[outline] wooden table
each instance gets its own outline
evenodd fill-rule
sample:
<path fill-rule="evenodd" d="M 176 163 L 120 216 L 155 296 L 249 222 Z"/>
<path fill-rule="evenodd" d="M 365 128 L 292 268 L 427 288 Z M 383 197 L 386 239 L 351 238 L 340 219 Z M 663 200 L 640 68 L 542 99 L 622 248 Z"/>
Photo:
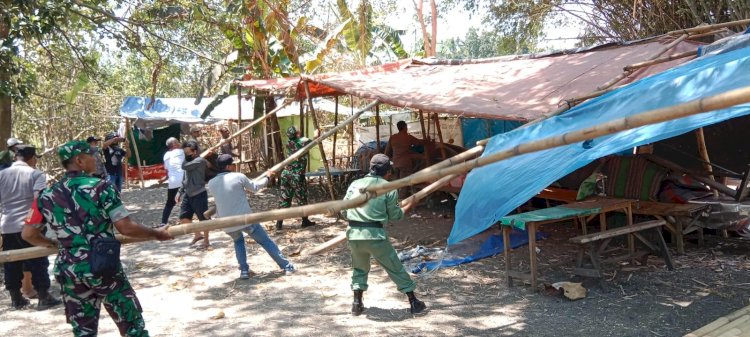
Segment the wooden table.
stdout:
<path fill-rule="evenodd" d="M 582 233 L 587 234 L 587 223 L 595 217 L 599 217 L 602 231 L 607 230 L 606 213 L 615 211 L 625 213 L 628 227 L 633 225 L 632 213 L 632 206 L 635 200 L 627 199 L 603 198 L 595 198 L 569 204 L 503 217 L 499 222 L 503 231 L 504 253 L 506 278 L 509 286 L 512 286 L 512 278 L 518 278 L 530 281 L 532 288 L 536 290 L 537 284 L 537 263 L 536 240 L 537 228 L 542 225 L 560 222 L 567 220 L 578 220 L 581 225 Z M 513 227 L 528 230 L 530 262 L 529 273 L 511 270 L 510 243 L 510 233 Z M 633 238 L 629 236 L 628 241 L 629 252 L 633 255 L 635 248 L 635 243 Z M 556 210 L 561 211 L 555 215 Z"/>
<path fill-rule="evenodd" d="M 671 233 L 678 254 L 684 254 L 684 235 L 698 230 L 699 242 L 703 243 L 703 233 L 702 228 L 696 225 L 699 216 L 710 208 L 710 204 L 681 204 L 646 201 L 637 201 L 633 207 L 633 214 L 653 216 L 657 219 L 665 221 L 667 230 Z"/>

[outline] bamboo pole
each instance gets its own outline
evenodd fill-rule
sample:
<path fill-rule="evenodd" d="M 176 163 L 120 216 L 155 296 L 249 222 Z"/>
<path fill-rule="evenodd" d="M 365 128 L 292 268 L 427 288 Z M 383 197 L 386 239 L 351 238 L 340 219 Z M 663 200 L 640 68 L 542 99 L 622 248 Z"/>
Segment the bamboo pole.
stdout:
<path fill-rule="evenodd" d="M 750 24 L 750 19 L 744 19 L 740 20 L 717 24 L 699 26 L 691 28 L 684 29 L 671 31 L 667 33 L 667 35 L 688 34 L 701 33 L 721 28 L 725 28 L 746 25 Z"/>
<path fill-rule="evenodd" d="M 422 134 L 424 143 L 423 141 L 423 152 L 426 166 L 430 166 L 431 162 L 428 150 L 427 143 L 429 139 L 425 126 L 424 117 L 424 112 L 421 110 L 419 110 L 419 117 Z"/>
<path fill-rule="evenodd" d="M 350 131 L 351 129 L 349 140 L 350 141 L 349 146 L 349 155 L 350 161 L 354 161 L 353 155 L 354 157 L 354 142 L 355 124 L 353 121 L 350 126 Z M 354 102 L 353 97 L 354 96 L 350 95 L 351 113 L 351 115 L 354 115 Z"/>
<path fill-rule="evenodd" d="M 145 186 L 143 174 L 141 165 L 139 152 L 138 148 L 132 129 L 132 127 L 127 122 L 128 126 L 126 132 L 130 137 L 133 144 L 133 148 L 136 156 L 137 166 L 138 171 L 139 175 L 140 183 L 141 188 L 145 188 Z"/>
<path fill-rule="evenodd" d="M 332 159 L 332 163 L 335 168 L 336 166 L 336 154 L 337 138 L 338 132 L 337 132 L 333 134 Z M 335 128 L 338 124 L 339 104 L 339 97 L 335 95 L 334 100 L 335 105 L 334 112 L 334 122 L 333 124 Z"/>
<path fill-rule="evenodd" d="M 694 179 L 710 187 L 715 190 L 720 192 L 728 196 L 733 197 L 736 195 L 736 191 L 720 183 L 708 178 L 695 173 L 688 169 L 680 166 L 665 159 L 651 155 L 648 155 L 646 159 L 671 170 L 684 173 L 690 175 Z"/>
<path fill-rule="evenodd" d="M 218 144 L 212 146 L 200 154 L 201 158 L 207 156 L 211 151 L 215 150 L 221 146 L 251 129 L 258 124 L 264 121 L 269 117 L 275 114 L 287 106 L 292 102 L 288 101 L 282 104 L 270 112 L 258 119 L 253 121 L 249 124 L 243 127 L 233 134 L 226 139 L 222 139 Z"/>
<path fill-rule="evenodd" d="M 355 120 L 362 114 L 366 111 L 370 109 L 374 106 L 380 102 L 378 101 L 374 101 L 359 111 L 348 118 L 336 127 L 335 127 L 316 138 L 310 143 L 301 149 L 290 155 L 284 160 L 270 168 L 266 171 L 280 172 L 283 167 L 287 165 L 291 162 L 306 154 L 310 149 L 318 144 L 331 135 L 336 132 L 343 126 L 347 125 Z"/>
<path fill-rule="evenodd" d="M 696 138 L 699 155 L 700 155 L 703 162 L 703 166 L 708 174 L 708 179 L 715 181 L 717 180 L 713 174 L 713 170 L 712 165 L 711 166 L 703 129 L 702 127 L 695 131 Z M 718 192 L 716 188 L 711 188 L 713 193 L 714 193 L 714 197 L 718 197 Z"/>
<path fill-rule="evenodd" d="M 375 107 L 375 117 L 376 131 L 375 129 L 376 135 L 376 149 L 377 153 L 381 153 L 380 138 L 380 113 L 379 115 L 380 109 L 379 110 L 380 105 L 378 103 Z"/>
<path fill-rule="evenodd" d="M 547 138 L 518 145 L 512 148 L 446 168 L 425 172 L 418 173 L 407 177 L 383 184 L 366 188 L 366 191 L 378 193 L 437 179 L 447 175 L 466 172 L 474 168 L 487 165 L 494 162 L 518 155 L 535 152 L 551 148 L 575 143 L 643 126 L 681 118 L 697 114 L 730 107 L 736 105 L 750 102 L 750 86 L 672 106 L 652 110 L 635 115 L 611 121 L 590 127 Z"/>
<path fill-rule="evenodd" d="M 238 85 L 237 88 L 238 110 L 238 129 L 242 129 L 242 95 L 241 90 L 242 92 L 242 87 Z M 241 163 L 237 167 L 239 170 L 243 161 L 243 146 L 242 139 L 241 135 L 238 139 L 239 162 Z"/>
<path fill-rule="evenodd" d="M 319 142 L 318 144 L 326 175 L 328 183 L 328 189 L 332 200 L 337 200 L 333 189 L 333 183 L 329 165 L 326 156 L 323 143 Z M 321 131 L 314 108 L 312 98 L 310 94 L 309 86 L 309 82 L 305 80 L 304 88 L 307 96 L 309 107 L 310 116 L 312 117 L 313 124 L 315 128 L 320 135 Z"/>
<path fill-rule="evenodd" d="M 129 150 L 126 154 L 125 160 L 123 164 L 124 172 L 123 174 L 124 178 L 125 187 L 130 189 L 129 172 L 128 174 L 129 164 L 130 151 Z M 125 121 L 126 125 L 126 129 L 129 128 L 129 119 L 126 118 Z M 129 148 L 127 141 L 127 137 L 126 140 L 126 145 L 125 143 L 126 148 Z M 53 147 L 54 150 L 58 147 Z M 45 153 L 47 152 L 46 150 Z"/>
<path fill-rule="evenodd" d="M 706 336 L 711 333 L 722 327 L 747 315 L 750 315 L 750 305 L 725 316 L 723 316 L 704 326 L 684 336 L 685 337 L 701 337 Z"/>
<path fill-rule="evenodd" d="M 704 33 L 696 34 L 691 34 L 690 37 L 691 40 L 708 36 L 711 36 L 723 33 L 733 34 L 734 32 L 726 28 L 723 28 L 715 30 Z"/>
<path fill-rule="evenodd" d="M 442 135 L 442 132 L 440 126 L 438 114 L 437 113 L 432 116 L 434 117 L 435 129 L 437 132 L 437 134 L 439 142 L 439 147 L 441 152 L 441 156 L 444 161 L 447 157 L 445 149 L 444 142 Z"/>
<path fill-rule="evenodd" d="M 682 53 L 674 54 L 649 60 L 628 65 L 623 68 L 624 71 L 633 71 L 633 70 L 658 64 L 668 62 L 679 59 L 693 56 L 697 56 L 697 50 L 687 51 Z"/>
<path fill-rule="evenodd" d="M 300 99 L 299 102 L 299 107 L 300 105 L 299 112 L 299 124 L 300 122 L 299 128 L 300 132 L 304 133 L 306 131 L 304 128 L 304 100 Z"/>

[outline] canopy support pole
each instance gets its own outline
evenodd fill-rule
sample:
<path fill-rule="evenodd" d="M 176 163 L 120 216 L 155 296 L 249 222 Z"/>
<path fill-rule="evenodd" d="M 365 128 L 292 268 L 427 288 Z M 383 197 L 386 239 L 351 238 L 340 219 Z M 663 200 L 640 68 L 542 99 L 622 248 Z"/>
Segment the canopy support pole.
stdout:
<path fill-rule="evenodd" d="M 704 129 L 702 127 L 694 131 L 695 132 L 698 148 L 699 153 L 702 159 L 704 168 L 708 173 L 708 178 L 712 181 L 716 181 L 716 178 L 713 174 L 713 169 L 710 160 L 705 140 Z M 729 238 L 728 232 L 725 228 L 719 231 L 721 238 Z M 719 194 L 718 190 L 712 187 L 711 189 L 714 195 L 714 198 L 718 198 Z"/>
<path fill-rule="evenodd" d="M 337 200 L 333 189 L 333 183 L 329 165 L 327 160 L 323 142 L 318 143 L 321 155 L 328 183 L 328 190 L 330 194 L 332 200 Z M 320 135 L 321 131 L 314 108 L 312 98 L 310 94 L 309 86 L 309 82 L 305 80 L 305 91 L 307 98 L 309 106 L 309 112 L 313 122 L 313 125 Z"/>
<path fill-rule="evenodd" d="M 354 121 L 353 121 L 350 126 L 349 149 L 349 156 L 351 161 L 353 162 L 354 160 L 353 155 L 354 157 L 354 151 L 355 125 Z M 354 96 L 350 95 L 351 113 L 351 115 L 354 115 L 354 102 L 353 97 Z"/>
<path fill-rule="evenodd" d="M 239 85 L 237 85 L 238 112 L 238 129 L 242 129 L 242 87 Z M 241 135 L 238 139 L 239 162 L 241 162 L 236 166 L 237 170 L 241 171 L 241 167 L 243 162 L 244 156 L 242 139 Z"/>
<path fill-rule="evenodd" d="M 442 132 L 440 126 L 439 117 L 437 113 L 436 112 L 433 116 L 435 124 L 435 129 L 437 132 L 437 134 L 439 142 L 439 147 L 441 152 L 441 156 L 444 161 L 447 157 L 443 139 Z"/>
<path fill-rule="evenodd" d="M 125 160 L 123 164 L 124 172 L 123 174 L 125 182 L 125 186 L 126 188 L 130 188 L 129 174 L 128 172 L 129 168 L 129 163 L 128 163 L 130 155 L 131 155 L 129 151 L 126 154 L 126 156 Z M 130 123 L 129 119 L 125 117 L 126 130 L 129 129 Z M 127 144 L 127 138 L 126 139 L 126 148 L 128 147 Z M 126 133 L 125 137 L 127 137 Z"/>
<path fill-rule="evenodd" d="M 333 134 L 332 158 L 332 164 L 335 168 L 336 166 L 336 156 L 337 138 L 338 132 Z M 334 97 L 335 108 L 334 109 L 334 120 L 333 124 L 335 128 L 338 124 L 339 102 L 339 97 L 338 95 Z"/>
<path fill-rule="evenodd" d="M 376 136 L 376 149 L 377 153 L 382 153 L 381 151 L 380 138 L 380 108 L 379 110 L 380 105 L 379 104 L 375 106 L 375 118 L 376 130 L 375 128 Z"/>
<path fill-rule="evenodd" d="M 428 143 L 429 139 L 425 126 L 424 117 L 424 112 L 421 110 L 419 110 L 419 119 L 422 133 L 423 137 L 423 151 L 425 162 L 425 166 L 430 166 L 431 164 L 427 143 Z"/>
<path fill-rule="evenodd" d="M 133 144 L 133 148 L 136 156 L 137 166 L 139 175 L 140 183 L 141 188 L 145 188 L 144 178 L 143 175 L 140 158 L 139 151 L 134 135 L 132 130 L 132 126 L 128 125 L 127 131 L 126 131 L 129 135 Z"/>

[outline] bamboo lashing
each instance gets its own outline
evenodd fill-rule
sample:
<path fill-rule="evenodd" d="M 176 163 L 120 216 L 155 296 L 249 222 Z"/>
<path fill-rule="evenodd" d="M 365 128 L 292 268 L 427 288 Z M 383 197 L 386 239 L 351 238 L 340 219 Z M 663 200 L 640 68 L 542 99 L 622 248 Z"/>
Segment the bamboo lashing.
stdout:
<path fill-rule="evenodd" d="M 358 118 L 363 113 L 379 103 L 379 101 L 374 101 L 356 113 L 349 117 L 337 126 L 327 131 L 299 150 L 291 154 L 284 160 L 267 170 L 273 172 L 280 172 L 282 168 L 286 166 L 293 161 L 304 155 L 313 147 L 337 131 L 342 127 L 351 123 Z"/>
<path fill-rule="evenodd" d="M 407 177 L 383 184 L 366 188 L 366 191 L 378 193 L 437 179 L 447 175 L 467 172 L 474 168 L 484 166 L 503 159 L 523 154 L 535 152 L 555 147 L 576 143 L 610 134 L 643 126 L 681 118 L 710 111 L 726 108 L 736 105 L 750 102 L 750 86 L 738 89 L 672 106 L 648 111 L 635 115 L 611 121 L 594 126 L 539 140 L 520 144 L 512 148 L 449 167 L 428 172 L 419 172 Z"/>
<path fill-rule="evenodd" d="M 199 156 L 204 157 L 211 152 L 247 131 L 251 129 L 255 126 L 284 108 L 289 105 L 293 101 L 286 101 L 279 106 L 274 109 L 261 117 L 253 121 L 249 124 L 243 127 L 231 135 L 226 139 L 221 140 L 218 144 L 214 145 L 207 149 L 203 151 Z"/>
<path fill-rule="evenodd" d="M 426 169 L 405 178 L 363 189 L 361 195 L 350 200 L 334 201 L 250 214 L 203 221 L 181 225 L 169 228 L 170 235 L 177 236 L 202 231 L 220 229 L 245 224 L 321 214 L 333 214 L 341 210 L 360 206 L 369 200 L 386 192 L 406 186 L 441 178 L 448 175 L 465 173 L 474 168 L 481 167 L 508 158 L 583 141 L 643 126 L 681 118 L 750 102 L 750 86 L 668 107 L 651 110 L 642 113 L 559 135 L 517 145 L 513 148 L 444 168 L 434 170 Z M 19 260 L 11 258 L 19 254 L 27 253 L 29 249 L 49 250 L 44 248 L 35 247 L 4 252 L 0 252 L 0 263 Z M 47 255 L 43 253 L 39 257 Z"/>
<path fill-rule="evenodd" d="M 326 176 L 328 183 L 328 190 L 330 194 L 332 200 L 337 200 L 333 189 L 333 182 L 328 161 L 327 160 L 325 151 L 323 143 L 319 141 L 318 145 Z M 310 115 L 312 118 L 314 126 L 318 133 L 320 134 L 321 131 L 313 104 L 313 100 L 310 94 L 309 86 L 309 82 L 305 80 L 304 87 L 308 102 Z M 335 131 L 333 134 L 335 135 Z"/>

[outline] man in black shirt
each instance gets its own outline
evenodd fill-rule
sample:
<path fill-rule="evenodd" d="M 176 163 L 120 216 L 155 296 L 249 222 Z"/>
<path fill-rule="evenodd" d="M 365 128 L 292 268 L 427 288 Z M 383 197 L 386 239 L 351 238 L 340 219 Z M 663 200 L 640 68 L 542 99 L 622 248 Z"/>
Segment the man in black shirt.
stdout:
<path fill-rule="evenodd" d="M 120 147 L 119 143 L 123 142 L 125 139 L 116 135 L 114 132 L 109 132 L 105 137 L 105 144 L 110 142 L 109 146 L 106 146 L 102 151 L 104 155 L 105 163 L 105 167 L 110 181 L 115 187 L 118 192 L 121 190 L 123 177 L 123 161 L 127 154 L 126 150 Z"/>

